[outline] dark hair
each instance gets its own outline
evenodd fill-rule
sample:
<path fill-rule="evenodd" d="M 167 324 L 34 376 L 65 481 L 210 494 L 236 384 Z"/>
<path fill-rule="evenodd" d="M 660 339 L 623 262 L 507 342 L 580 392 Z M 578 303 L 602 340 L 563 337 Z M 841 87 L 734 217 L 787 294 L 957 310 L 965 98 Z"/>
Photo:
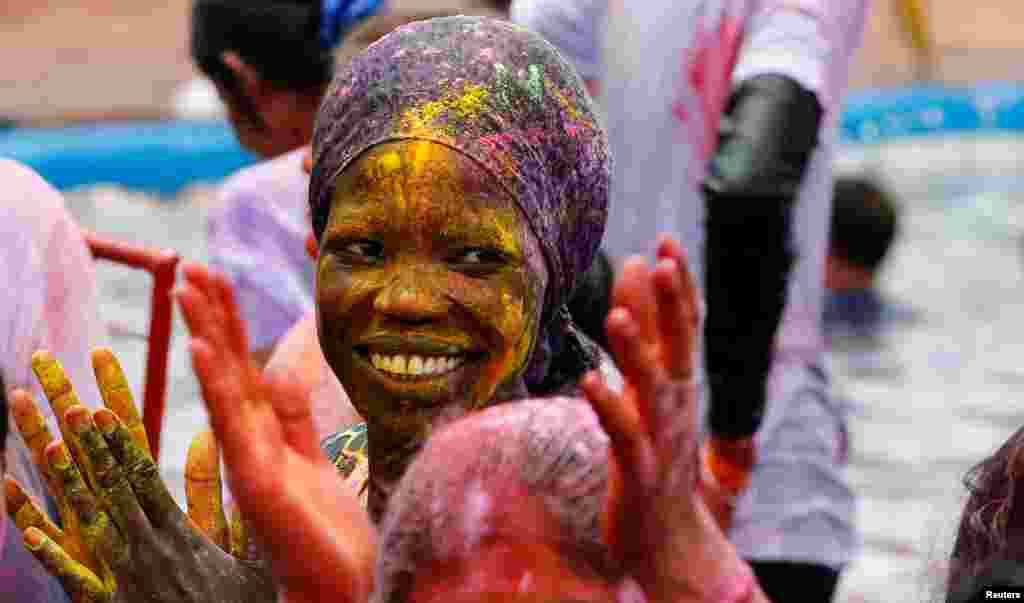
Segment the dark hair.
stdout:
<path fill-rule="evenodd" d="M 1024 471 L 1024 427 L 1015 433 L 992 455 L 979 463 L 969 471 L 964 480 L 969 495 L 963 509 L 950 561 L 947 601 L 959 600 L 954 596 L 975 585 L 994 579 L 991 573 L 1006 567 L 1006 562 L 1017 564 L 1024 563 Z"/>
<path fill-rule="evenodd" d="M 879 267 L 889 251 L 899 229 L 899 208 L 890 195 L 878 184 L 869 178 L 840 178 L 835 185 L 830 238 L 830 253 L 873 272 Z"/>
<path fill-rule="evenodd" d="M 220 58 L 223 52 L 234 51 L 267 82 L 283 89 L 320 94 L 334 75 L 332 50 L 323 46 L 320 35 L 321 7 L 319 0 L 195 0 L 192 13 L 192 29 L 191 50 L 194 61 L 205 75 L 235 93 L 239 88 L 230 71 Z"/>
<path fill-rule="evenodd" d="M 988 563 L 976 576 L 972 576 L 962 584 L 951 584 L 946 597 L 946 603 L 983 603 L 992 599 L 986 596 L 986 591 L 1013 590 L 1020 591 L 1024 586 L 1024 565 L 1018 561 L 1001 559 Z"/>
<path fill-rule="evenodd" d="M 610 262 L 605 252 L 601 249 L 570 299 L 568 306 L 573 321 L 585 335 L 602 347 L 607 350 L 608 346 L 604 326 L 605 320 L 611 308 L 611 297 L 614 280 L 614 273 Z"/>

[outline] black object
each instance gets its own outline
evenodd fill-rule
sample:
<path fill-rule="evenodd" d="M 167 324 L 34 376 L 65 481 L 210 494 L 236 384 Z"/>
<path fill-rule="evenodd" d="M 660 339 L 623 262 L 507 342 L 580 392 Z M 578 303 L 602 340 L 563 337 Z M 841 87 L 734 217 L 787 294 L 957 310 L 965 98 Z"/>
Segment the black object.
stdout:
<path fill-rule="evenodd" d="M 604 251 L 601 249 L 568 303 L 569 312 L 574 322 L 584 334 L 604 349 L 608 349 L 604 325 L 611 306 L 611 298 L 614 276 L 612 265 Z"/>
<path fill-rule="evenodd" d="M 832 600 L 839 580 L 840 572 L 827 566 L 818 564 L 777 561 L 756 561 L 750 560 L 750 564 L 761 588 L 770 601 L 781 602 L 788 601 L 814 603 L 827 603 Z"/>
<path fill-rule="evenodd" d="M 765 384 L 771 365 L 775 336 L 786 300 L 788 277 L 795 258 L 791 243 L 791 210 L 817 139 L 823 109 L 814 94 L 786 75 L 759 75 L 742 83 L 730 98 L 720 127 L 719 145 L 703 187 L 706 198 L 705 292 L 708 311 L 705 326 L 705 356 L 710 389 L 710 425 L 713 433 L 733 440 L 754 435 L 761 424 L 766 399 Z"/>

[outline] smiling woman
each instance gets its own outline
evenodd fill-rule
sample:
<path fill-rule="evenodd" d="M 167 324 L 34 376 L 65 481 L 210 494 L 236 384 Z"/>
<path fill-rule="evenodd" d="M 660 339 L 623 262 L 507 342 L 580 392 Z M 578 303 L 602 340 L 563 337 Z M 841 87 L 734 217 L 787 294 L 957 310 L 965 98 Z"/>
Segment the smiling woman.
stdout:
<path fill-rule="evenodd" d="M 310 198 L 320 252 L 317 279 L 317 307 L 322 350 L 366 423 L 366 438 L 343 434 L 327 441 L 327 449 L 345 475 L 368 461 L 370 470 L 353 472 L 374 516 L 382 513 L 388 493 L 430 432 L 473 410 L 507 400 L 572 390 L 580 376 L 599 362 L 598 350 L 572 324 L 564 304 L 595 256 L 605 221 L 610 159 L 590 102 L 575 71 L 543 39 L 515 25 L 488 19 L 457 17 L 420 22 L 398 29 L 354 59 L 329 90 L 317 121 Z M 356 443 L 366 442 L 374 454 L 368 458 Z"/>

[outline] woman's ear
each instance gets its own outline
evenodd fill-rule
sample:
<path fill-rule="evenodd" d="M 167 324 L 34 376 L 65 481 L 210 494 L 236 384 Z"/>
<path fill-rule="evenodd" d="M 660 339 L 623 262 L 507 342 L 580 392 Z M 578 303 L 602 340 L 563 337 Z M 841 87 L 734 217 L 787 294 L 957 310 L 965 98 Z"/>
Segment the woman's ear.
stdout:
<path fill-rule="evenodd" d="M 220 54 L 220 59 L 230 72 L 244 94 L 251 99 L 254 106 L 259 107 L 263 98 L 267 92 L 266 85 L 256 70 L 234 51 L 226 51 Z"/>

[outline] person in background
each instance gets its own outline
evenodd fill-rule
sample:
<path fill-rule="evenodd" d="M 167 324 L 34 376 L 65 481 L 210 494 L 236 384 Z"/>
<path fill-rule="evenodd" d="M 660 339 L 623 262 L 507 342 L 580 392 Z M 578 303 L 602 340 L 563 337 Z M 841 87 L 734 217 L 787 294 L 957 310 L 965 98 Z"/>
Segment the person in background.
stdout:
<path fill-rule="evenodd" d="M 842 568 L 850 561 L 857 544 L 853 527 L 854 499 L 842 472 L 846 461 L 845 416 L 829 394 L 820 321 L 824 295 L 823 276 L 832 188 L 831 157 L 838 137 L 837 120 L 853 55 L 860 42 L 868 11 L 866 1 L 792 0 L 691 1 L 647 0 L 642 3 L 609 2 L 605 31 L 604 75 L 599 83 L 615 163 L 611 209 L 604 247 L 615 259 L 647 251 L 651 237 L 666 231 L 684 242 L 699 276 L 707 310 L 704 328 L 702 375 L 706 380 L 709 436 L 703 448 L 707 466 L 723 488 L 736 495 L 729 535 L 753 566 L 767 594 L 774 599 L 828 601 L 832 596 Z"/>
<path fill-rule="evenodd" d="M 30 168 L 10 160 L 0 159 L 0 234 L 5 242 L 0 252 L 0 280 L 5 284 L 0 296 L 0 371 L 8 388 L 20 390 L 13 393 L 0 389 L 10 396 L 13 424 L 26 419 L 17 412 L 19 402 L 43 392 L 32 372 L 41 365 L 32 353 L 41 348 L 49 349 L 71 375 L 85 384 L 93 383 L 89 350 L 106 342 L 105 329 L 99 315 L 95 271 L 92 258 L 81 232 L 66 210 L 62 196 Z M 63 590 L 25 549 L 13 528 L 13 521 L 5 514 L 0 519 L 0 531 L 6 529 L 11 536 L 0 546 L 0 600 L 24 603 L 49 603 L 66 601 Z M 35 468 L 32 450 L 20 436 L 12 435 L 0 439 L 6 450 L 4 457 L 7 474 L 18 479 L 27 495 L 35 497 L 53 518 L 58 510 L 48 496 L 43 476 Z M 95 406 L 101 398 L 95 385 L 85 385 L 78 397 L 86 406 Z M 56 426 L 56 418 L 51 412 L 38 420 Z M 8 411 L 3 410 L 2 421 L 8 421 Z"/>
<path fill-rule="evenodd" d="M 826 260 L 825 284 L 829 290 L 823 321 L 826 335 L 830 340 L 844 335 L 870 337 L 876 334 L 886 315 L 886 306 L 877 288 L 878 276 L 900 231 L 900 209 L 890 194 L 875 181 L 860 177 L 849 177 L 837 179 L 834 195 L 829 240 L 829 250 Z"/>
<path fill-rule="evenodd" d="M 207 238 L 211 264 L 228 276 L 237 291 L 252 337 L 252 355 L 260 366 L 266 365 L 275 344 L 298 320 L 313 309 L 313 266 L 304 250 L 309 231 L 306 201 L 309 180 L 301 168 L 303 149 L 309 142 L 317 109 L 334 72 L 334 50 L 351 28 L 383 8 L 380 1 L 254 0 L 196 0 L 192 11 L 191 54 L 199 70 L 214 83 L 241 145 L 265 160 L 230 177 L 221 187 L 218 206 L 208 219 Z"/>

